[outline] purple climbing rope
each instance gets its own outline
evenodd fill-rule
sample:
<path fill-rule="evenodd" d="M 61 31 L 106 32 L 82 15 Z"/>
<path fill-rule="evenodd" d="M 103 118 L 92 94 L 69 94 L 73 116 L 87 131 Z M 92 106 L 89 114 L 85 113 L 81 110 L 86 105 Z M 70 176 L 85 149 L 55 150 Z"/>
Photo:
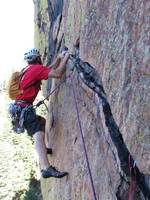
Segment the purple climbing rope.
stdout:
<path fill-rule="evenodd" d="M 97 200 L 96 193 L 94 185 L 91 171 L 89 161 L 87 152 L 84 138 L 82 129 L 81 122 L 79 114 L 79 110 L 78 109 L 76 96 L 75 92 L 74 81 L 72 77 L 71 78 L 72 84 L 72 88 L 74 100 L 74 102 L 76 110 L 78 123 L 80 131 L 81 138 L 84 150 L 86 161 L 89 175 L 92 189 L 93 193 L 94 200 Z"/>

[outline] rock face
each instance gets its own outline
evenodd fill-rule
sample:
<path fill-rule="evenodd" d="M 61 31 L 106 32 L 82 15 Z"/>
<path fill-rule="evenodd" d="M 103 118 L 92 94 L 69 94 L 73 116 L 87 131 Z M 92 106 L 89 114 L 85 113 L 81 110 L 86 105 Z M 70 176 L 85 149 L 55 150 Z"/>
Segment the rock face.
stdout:
<path fill-rule="evenodd" d="M 150 171 L 150 107 L 149 103 L 150 99 L 150 35 L 150 1 L 146 0 L 140 0 L 136 1 L 132 0 L 127 1 L 123 0 L 116 1 L 106 0 L 65 0 L 34 0 L 35 6 L 35 43 L 36 47 L 40 48 L 43 58 L 45 64 L 50 64 L 58 52 L 65 46 L 69 47 L 70 52 L 75 53 L 75 43 L 79 53 L 79 57 L 94 67 L 99 76 L 99 80 L 103 85 L 115 121 L 118 126 L 123 138 L 124 143 L 132 156 L 139 170 L 143 174 L 147 184 L 147 186 L 150 191 L 150 181 L 149 177 Z M 47 125 L 46 130 L 47 138 L 47 142 L 54 150 L 53 156 L 49 157 L 50 162 L 62 170 L 68 170 L 69 176 L 60 180 L 55 179 L 41 180 L 42 191 L 44 200 L 89 200 L 93 199 L 93 194 L 89 177 L 82 143 L 79 130 L 72 90 L 72 81 L 70 76 L 49 99 L 49 112 L 47 118 Z M 75 68 L 72 76 L 75 84 L 75 89 L 81 122 L 93 179 L 97 197 L 97 199 L 103 200 L 128 199 L 130 178 L 130 175 L 124 172 L 120 164 L 120 159 L 114 143 L 110 136 L 110 132 L 105 125 L 105 117 L 102 110 L 101 101 L 95 92 L 87 87 L 79 77 L 79 74 Z M 136 195 L 135 199 L 148 199 L 137 184 Z M 55 88 L 59 81 L 54 81 L 52 85 L 48 83 L 47 90 Z M 68 66 L 66 73 L 66 77 L 72 72 Z M 130 168 L 130 163 L 125 164 Z"/>

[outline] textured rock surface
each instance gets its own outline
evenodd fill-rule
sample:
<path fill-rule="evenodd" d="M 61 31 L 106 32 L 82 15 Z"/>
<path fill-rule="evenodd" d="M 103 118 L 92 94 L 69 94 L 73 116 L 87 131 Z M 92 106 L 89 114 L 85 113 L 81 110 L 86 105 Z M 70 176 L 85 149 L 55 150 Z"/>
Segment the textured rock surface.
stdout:
<path fill-rule="evenodd" d="M 65 44 L 73 53 L 73 45 L 79 38 L 80 44 L 80 57 L 95 67 L 102 79 L 105 90 L 111 106 L 112 112 L 121 132 L 125 142 L 129 150 L 141 172 L 146 174 L 150 174 L 150 108 L 149 104 L 150 96 L 150 68 L 149 64 L 150 60 L 150 1 L 146 0 L 132 1 L 119 0 L 121 1 L 101 0 L 92 1 L 88 0 L 68 0 L 64 1 L 58 0 L 34 0 L 36 10 L 35 14 L 36 40 L 36 44 L 41 50 L 45 63 L 51 62 L 55 55 Z M 53 95 L 49 101 L 49 113 L 47 117 L 47 139 L 54 151 L 53 155 L 50 159 L 51 163 L 55 165 L 62 170 L 67 170 L 70 176 L 61 180 L 52 179 L 46 180 L 42 180 L 43 199 L 60 200 L 92 200 L 92 192 L 88 174 L 82 145 L 78 127 L 76 113 L 74 105 L 71 84 L 71 80 L 67 79 L 57 92 Z M 95 186 L 98 199 L 127 199 L 128 191 L 128 184 L 120 177 L 120 168 L 116 150 L 106 129 L 102 112 L 98 105 L 98 100 L 95 94 L 80 81 L 77 77 L 77 72 L 74 76 L 76 88 L 76 92 L 82 125 Z M 145 199 L 140 195 L 139 199 Z M 58 83 L 55 81 L 53 87 Z M 70 74 L 69 69 L 66 74 Z"/>

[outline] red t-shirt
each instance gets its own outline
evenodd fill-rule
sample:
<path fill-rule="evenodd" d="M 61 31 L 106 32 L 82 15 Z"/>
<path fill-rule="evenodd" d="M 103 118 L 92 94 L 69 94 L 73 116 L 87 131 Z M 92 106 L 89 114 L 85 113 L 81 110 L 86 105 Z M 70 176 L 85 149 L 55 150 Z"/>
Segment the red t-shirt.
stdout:
<path fill-rule="evenodd" d="M 38 93 L 41 88 L 41 81 L 44 80 L 48 79 L 48 75 L 52 68 L 43 66 L 44 65 L 35 64 L 37 65 L 29 65 L 29 66 L 26 71 L 23 77 L 22 78 L 19 86 L 21 90 L 23 93 L 21 95 L 17 96 L 16 100 L 23 100 L 29 102 L 29 104 L 32 104 L 36 97 Z"/>

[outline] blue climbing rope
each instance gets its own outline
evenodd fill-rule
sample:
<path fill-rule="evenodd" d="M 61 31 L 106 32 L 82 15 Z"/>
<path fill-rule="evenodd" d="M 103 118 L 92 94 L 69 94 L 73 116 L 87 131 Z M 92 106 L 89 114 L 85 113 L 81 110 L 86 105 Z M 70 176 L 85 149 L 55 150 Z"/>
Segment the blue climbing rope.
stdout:
<path fill-rule="evenodd" d="M 93 193 L 93 196 L 94 200 L 97 200 L 96 193 L 94 185 L 91 171 L 89 161 L 87 152 L 84 138 L 82 129 L 81 122 L 79 114 L 79 110 L 78 109 L 76 96 L 74 82 L 73 78 L 71 76 L 72 85 L 72 89 L 74 101 L 75 106 L 76 110 L 77 118 L 80 131 L 81 138 L 82 142 L 85 155 L 87 166 L 90 179 L 92 189 Z"/>

